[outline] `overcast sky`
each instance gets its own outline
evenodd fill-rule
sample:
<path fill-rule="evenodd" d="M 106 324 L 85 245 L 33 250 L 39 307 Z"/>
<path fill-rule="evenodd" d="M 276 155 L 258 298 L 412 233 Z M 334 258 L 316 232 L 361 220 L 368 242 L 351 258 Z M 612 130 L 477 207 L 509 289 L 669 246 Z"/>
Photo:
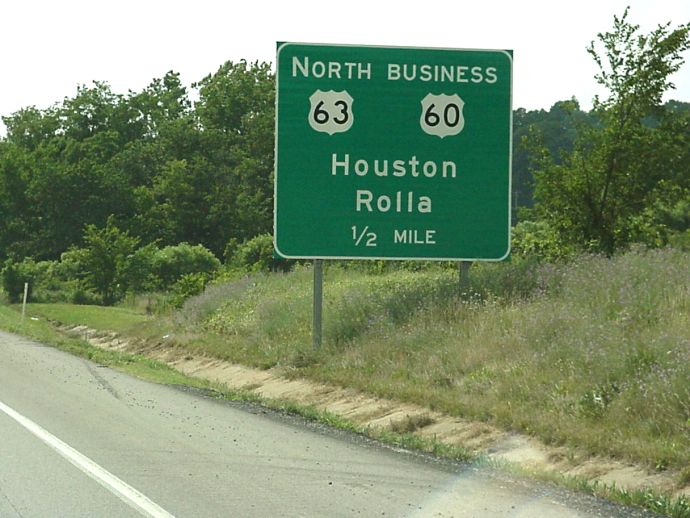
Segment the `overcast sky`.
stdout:
<path fill-rule="evenodd" d="M 5 0 L 0 7 L 0 115 L 8 115 L 31 104 L 43 109 L 74 95 L 78 84 L 91 84 L 92 80 L 107 81 L 116 93 L 138 91 L 171 69 L 179 73 L 186 86 L 215 71 L 225 60 L 274 61 L 276 41 L 514 50 L 513 106 L 531 109 L 548 108 L 556 101 L 576 97 L 587 110 L 597 89 L 593 76 L 597 69 L 585 49 L 598 33 L 611 29 L 614 14 L 619 14 L 630 4 L 630 20 L 647 33 L 659 24 L 671 21 L 673 27 L 690 21 L 690 0 L 580 0 L 574 3 L 555 0 L 425 0 L 409 1 L 343 0 L 338 2 L 302 0 L 277 1 L 251 0 L 230 1 L 126 0 Z M 690 102 L 690 53 L 682 70 L 673 77 L 677 89 L 666 97 Z"/>

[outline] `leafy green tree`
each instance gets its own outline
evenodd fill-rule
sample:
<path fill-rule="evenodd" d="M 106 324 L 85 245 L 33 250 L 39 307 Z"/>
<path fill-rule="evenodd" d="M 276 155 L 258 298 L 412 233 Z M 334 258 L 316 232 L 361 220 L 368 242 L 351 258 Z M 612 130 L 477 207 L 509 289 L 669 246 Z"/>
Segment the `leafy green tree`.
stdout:
<path fill-rule="evenodd" d="M 214 196 L 219 202 L 212 204 L 208 216 L 210 224 L 215 227 L 222 225 L 230 230 L 224 235 L 220 235 L 208 244 L 217 255 L 221 255 L 228 240 L 233 237 L 241 241 L 249 239 L 260 233 L 268 232 L 272 229 L 275 95 L 274 77 L 269 63 L 249 63 L 242 61 L 238 63 L 226 62 L 213 74 L 208 76 L 197 84 L 200 99 L 195 109 L 203 130 L 203 142 L 210 162 L 217 165 L 217 181 Z"/>
<path fill-rule="evenodd" d="M 20 147 L 13 143 L 0 141 L 0 261 L 10 256 L 22 257 L 30 255 L 26 239 L 35 232 L 31 227 L 32 220 L 29 216 L 30 205 L 27 196 L 27 180 L 32 161 L 30 154 Z"/>
<path fill-rule="evenodd" d="M 0 247 L 0 253 L 51 259 L 56 259 L 67 249 L 80 243 L 84 224 L 104 226 L 109 215 L 115 214 L 124 229 L 136 232 L 149 241 L 156 239 L 158 235 L 146 235 L 137 219 L 137 192 L 151 187 L 156 176 L 168 159 L 166 155 L 176 151 L 173 138 L 164 142 L 160 137 L 166 127 L 184 118 L 192 120 L 190 102 L 177 74 L 170 72 L 139 93 L 115 94 L 106 83 L 94 82 L 92 86 L 79 86 L 76 95 L 46 110 L 28 108 L 4 118 L 8 131 L 6 139 L 0 141 L 0 207 L 4 217 L 0 225 Z M 146 228 L 155 228 L 155 223 L 147 222 Z"/>
<path fill-rule="evenodd" d="M 105 227 L 110 214 L 116 216 L 119 228 L 144 242 L 171 246 L 181 242 L 202 245 L 220 256 L 231 237 L 241 242 L 270 229 L 272 223 L 274 84 L 270 64 L 226 63 L 195 85 L 199 92 L 199 101 L 193 106 L 177 73 L 169 72 L 138 93 L 115 94 L 107 83 L 99 82 L 79 87 L 75 95 L 45 110 L 29 107 L 3 119 L 9 131 L 0 144 L 0 257 L 32 257 L 38 260 L 55 260 L 72 247 L 81 246 L 84 226 Z"/>
<path fill-rule="evenodd" d="M 514 208 L 529 207 L 533 206 L 534 181 L 531 170 L 531 159 L 530 154 L 536 145 L 540 145 L 547 150 L 555 163 L 559 165 L 562 161 L 562 155 L 571 153 L 578 135 L 581 129 L 594 124 L 591 116 L 581 110 L 577 100 L 573 98 L 569 100 L 556 102 L 549 111 L 541 110 L 528 111 L 522 108 L 515 110 L 513 116 L 512 193 Z M 517 216 L 518 211 L 514 210 L 513 215 Z"/>
<path fill-rule="evenodd" d="M 29 151 L 33 151 L 48 139 L 52 138 L 60 127 L 60 117 L 57 105 L 45 110 L 41 110 L 31 106 L 32 107 L 23 108 L 11 115 L 1 117 L 4 123 L 7 131 L 6 141 Z"/>
<path fill-rule="evenodd" d="M 200 99 L 196 111 L 204 128 L 213 128 L 238 136 L 246 134 L 257 118 L 261 118 L 265 114 L 272 112 L 274 97 L 274 82 L 270 64 L 256 62 L 250 64 L 243 60 L 238 63 L 226 62 L 213 74 L 209 75 L 195 85 L 199 90 Z"/>
<path fill-rule="evenodd" d="M 115 224 L 114 219 L 111 215 L 108 219 L 105 227 L 100 229 L 93 225 L 87 225 L 84 232 L 84 247 L 81 259 L 83 267 L 86 272 L 86 282 L 100 295 L 104 305 L 111 305 L 124 295 L 127 285 L 126 269 L 127 260 L 134 251 L 139 241 L 137 237 L 132 237 L 126 232 L 121 231 Z"/>
<path fill-rule="evenodd" d="M 136 294 L 149 293 L 157 290 L 161 283 L 154 270 L 157 255 L 161 252 L 155 243 L 151 243 L 138 249 L 128 256 L 125 265 L 125 270 L 124 274 L 128 291 Z"/>
<path fill-rule="evenodd" d="M 600 69 L 595 79 L 609 91 L 605 99 L 594 98 L 594 113 L 599 122 L 580 133 L 571 153 L 564 155 L 562 163 L 557 163 L 545 153 L 537 157 L 536 187 L 537 213 L 557 230 L 564 241 L 610 254 L 633 239 L 632 222 L 649 204 L 649 194 L 671 175 L 666 158 L 657 153 L 659 141 L 668 142 L 676 138 L 676 134 L 646 125 L 644 119 L 652 116 L 665 117 L 661 102 L 662 96 L 672 85 L 669 78 L 683 63 L 682 53 L 690 47 L 689 24 L 671 30 L 668 24 L 660 26 L 648 35 L 639 34 L 639 26 L 628 23 L 627 8 L 622 17 L 614 17 L 614 30 L 598 35 L 598 43 L 592 42 L 588 51 Z"/>

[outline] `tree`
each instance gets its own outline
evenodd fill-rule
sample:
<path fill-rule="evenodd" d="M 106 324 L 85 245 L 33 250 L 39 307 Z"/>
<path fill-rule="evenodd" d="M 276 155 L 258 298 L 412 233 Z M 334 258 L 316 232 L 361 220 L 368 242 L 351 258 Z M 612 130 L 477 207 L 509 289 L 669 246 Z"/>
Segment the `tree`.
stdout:
<path fill-rule="evenodd" d="M 28 170 L 30 170 L 31 158 L 30 153 L 13 143 L 0 141 L 0 262 L 9 256 L 24 257 L 28 252 L 26 244 L 27 239 L 32 233 L 30 229 L 30 219 L 28 215 L 30 204 L 26 197 Z"/>
<path fill-rule="evenodd" d="M 104 81 L 78 87 L 76 94 L 47 109 L 25 108 L 4 119 L 8 133 L 0 142 L 0 259 L 32 257 L 38 260 L 55 260 L 70 247 L 81 246 L 85 224 L 103 229 L 110 215 L 115 215 L 120 229 L 148 244 L 175 245 L 181 242 L 201 244 L 220 256 L 228 240 L 235 237 L 240 243 L 272 228 L 274 81 L 269 63 L 228 62 L 193 86 L 198 89 L 199 101 L 193 106 L 177 73 L 169 72 L 138 93 L 116 94 Z"/>
<path fill-rule="evenodd" d="M 551 107 L 549 111 L 539 110 L 528 111 L 523 108 L 518 108 L 513 114 L 512 194 L 514 206 L 518 208 L 533 206 L 533 198 L 534 182 L 530 166 L 531 159 L 530 152 L 535 145 L 541 146 L 548 151 L 554 162 L 558 164 L 562 162 L 562 155 L 571 153 L 579 131 L 583 128 L 592 124 L 591 117 L 585 112 L 581 110 L 577 100 L 573 98 L 566 101 L 558 101 Z"/>
<path fill-rule="evenodd" d="M 34 150 L 44 141 L 54 136 L 60 125 L 60 123 L 57 111 L 57 107 L 52 107 L 46 110 L 40 110 L 32 106 L 24 108 L 9 116 L 3 116 L 2 119 L 7 129 L 7 142 L 14 144 L 28 150 Z"/>
<path fill-rule="evenodd" d="M 242 241 L 250 239 L 260 233 L 268 232 L 272 229 L 275 93 L 274 77 L 269 64 L 256 62 L 251 64 L 242 61 L 238 63 L 227 62 L 221 66 L 215 74 L 207 76 L 198 84 L 200 101 L 195 108 L 202 130 L 203 144 L 208 151 L 206 157 L 219 166 L 216 187 L 213 197 L 219 201 L 211 205 L 209 217 L 212 226 L 224 225 L 233 231 L 217 236 L 209 246 L 218 256 L 222 254 L 224 246 L 231 237 Z"/>
<path fill-rule="evenodd" d="M 139 241 L 138 238 L 130 236 L 127 232 L 119 231 L 112 216 L 108 218 L 105 228 L 100 229 L 93 225 L 87 225 L 84 232 L 84 239 L 85 245 L 81 256 L 82 264 L 86 272 L 87 283 L 101 296 L 104 305 L 111 305 L 124 295 L 127 287 L 127 259 L 134 251 Z"/>
<path fill-rule="evenodd" d="M 560 165 L 545 153 L 537 157 L 536 186 L 537 213 L 554 227 L 565 241 L 610 254 L 633 239 L 632 222 L 650 203 L 649 196 L 671 173 L 657 152 L 659 140 L 666 141 L 677 137 L 645 123 L 645 117 L 666 117 L 661 102 L 663 94 L 673 86 L 669 78 L 683 63 L 682 53 L 690 47 L 689 24 L 671 30 L 668 24 L 662 25 L 647 35 L 639 35 L 639 26 L 629 24 L 627 8 L 621 17 L 614 17 L 614 30 L 598 35 L 598 43 L 593 42 L 587 50 L 600 69 L 595 79 L 608 90 L 608 97 L 594 100 L 594 113 L 598 123 L 581 132 L 571 153 L 565 155 Z"/>

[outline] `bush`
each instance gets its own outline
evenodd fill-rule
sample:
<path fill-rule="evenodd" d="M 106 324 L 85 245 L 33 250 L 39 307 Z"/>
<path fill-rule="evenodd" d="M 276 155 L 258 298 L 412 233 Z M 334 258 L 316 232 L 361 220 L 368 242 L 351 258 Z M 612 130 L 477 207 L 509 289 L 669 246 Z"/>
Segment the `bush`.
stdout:
<path fill-rule="evenodd" d="M 212 252 L 201 245 L 191 245 L 187 243 L 181 243 L 174 246 L 168 246 L 156 252 L 153 258 L 152 273 L 158 280 L 157 289 L 168 290 L 179 280 L 187 274 L 200 273 L 205 274 L 209 277 L 220 268 L 220 261 L 214 256 Z"/>
<path fill-rule="evenodd" d="M 35 262 L 31 257 L 18 262 L 9 259 L 1 270 L 2 286 L 9 302 L 16 303 L 21 301 L 25 282 L 29 283 L 32 302 L 69 302 L 83 304 L 112 303 L 122 297 L 126 291 L 133 293 L 152 292 L 158 290 L 172 290 L 174 304 L 179 306 L 190 296 L 200 293 L 221 265 L 218 259 L 208 250 L 201 245 L 194 246 L 184 243 L 159 249 L 154 243 L 132 251 L 133 242 L 129 240 L 122 246 L 116 247 L 115 239 L 105 239 L 101 234 L 112 229 L 100 230 L 93 228 L 90 232 L 98 234 L 99 242 L 102 246 L 87 248 L 73 248 L 63 253 L 60 261 L 47 261 Z M 118 234 L 115 238 L 123 237 Z"/>
<path fill-rule="evenodd" d="M 41 303 L 68 302 L 83 304 L 98 304 L 98 296 L 90 290 L 83 279 L 84 274 L 76 257 L 81 250 L 73 250 L 64 253 L 62 261 L 44 261 L 36 262 L 30 258 L 25 259 L 19 263 L 8 261 L 3 269 L 3 283 L 8 294 L 8 301 L 15 303 L 22 301 L 24 281 L 29 283 L 29 301 Z"/>
<path fill-rule="evenodd" d="M 63 281 L 78 279 L 83 279 L 86 274 L 84 263 L 84 250 L 77 248 L 72 248 L 61 254 L 60 261 L 56 263 L 54 271 L 57 278 Z"/>
<path fill-rule="evenodd" d="M 670 235 L 669 240 L 669 244 L 673 247 L 682 250 L 686 251 L 690 251 L 690 228 L 684 232 L 677 232 Z"/>
<path fill-rule="evenodd" d="M 550 261 L 571 257 L 575 252 L 574 248 L 570 245 L 563 243 L 555 229 L 547 221 L 542 220 L 538 221 L 523 221 L 512 227 L 511 246 L 513 255 L 533 256 Z"/>
<path fill-rule="evenodd" d="M 267 272 L 271 271 L 276 272 L 280 271 L 285 272 L 289 271 L 294 263 L 294 261 L 277 258 L 274 254 L 273 237 L 269 234 L 261 234 L 240 245 L 235 247 L 234 252 L 230 260 L 231 266 L 249 272 Z M 235 246 L 234 243 L 229 243 L 229 247 L 225 251 L 232 250 L 231 246 Z"/>
<path fill-rule="evenodd" d="M 154 242 L 138 249 L 128 256 L 124 266 L 124 275 L 129 292 L 134 294 L 145 293 L 154 291 L 160 286 L 161 282 L 154 270 L 155 270 L 156 258 L 161 252 Z"/>
<path fill-rule="evenodd" d="M 31 263 L 32 302 L 65 302 L 69 300 L 70 282 L 74 284 L 74 281 L 64 280 L 59 276 L 59 262 L 55 261 L 43 261 L 35 263 L 31 260 L 27 260 Z"/>
<path fill-rule="evenodd" d="M 66 282 L 67 288 L 63 293 L 67 294 L 65 301 L 75 304 L 86 305 L 97 305 L 100 303 L 100 299 L 98 295 L 88 288 L 84 282 L 80 280 L 74 280 Z"/>
<path fill-rule="evenodd" d="M 204 291 L 208 279 L 208 275 L 204 273 L 190 273 L 184 275 L 174 283 L 170 290 L 171 294 L 170 300 L 170 304 L 176 308 L 180 308 L 188 298 L 198 295 Z"/>
<path fill-rule="evenodd" d="M 22 300 L 24 288 L 24 284 L 28 282 L 30 289 L 32 288 L 33 261 L 17 263 L 8 258 L 2 270 L 2 285 L 5 292 L 10 303 L 17 303 Z"/>

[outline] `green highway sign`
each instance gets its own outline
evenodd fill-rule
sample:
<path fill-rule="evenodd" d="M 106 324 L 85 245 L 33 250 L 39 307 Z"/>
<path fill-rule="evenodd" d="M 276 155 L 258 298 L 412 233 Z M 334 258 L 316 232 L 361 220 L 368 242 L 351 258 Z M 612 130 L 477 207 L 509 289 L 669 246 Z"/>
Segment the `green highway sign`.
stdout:
<path fill-rule="evenodd" d="M 512 122 L 512 55 L 510 51 L 375 47 L 284 43 L 278 45 L 276 80 L 275 247 L 278 255 L 289 258 L 340 258 L 466 260 L 502 260 L 510 253 L 510 193 Z"/>

